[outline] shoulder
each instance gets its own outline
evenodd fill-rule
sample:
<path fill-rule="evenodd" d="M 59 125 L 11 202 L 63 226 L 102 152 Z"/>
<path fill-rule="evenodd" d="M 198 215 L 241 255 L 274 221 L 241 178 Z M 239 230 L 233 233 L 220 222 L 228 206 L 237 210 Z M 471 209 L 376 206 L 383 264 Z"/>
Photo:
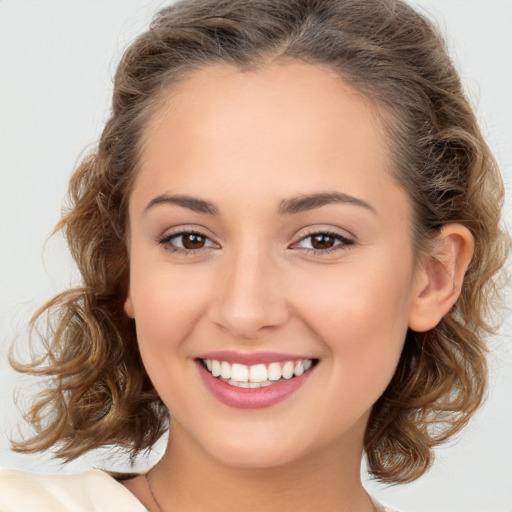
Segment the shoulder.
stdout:
<path fill-rule="evenodd" d="M 22 510 L 36 510 L 40 512 L 65 512 L 71 510 L 78 512 L 146 512 L 145 508 L 127 489 L 106 473 L 97 469 L 74 475 L 54 474 L 39 474 L 16 470 L 0 469 L 0 512 L 18 512 Z"/>
<path fill-rule="evenodd" d="M 384 505 L 380 503 L 372 497 L 371 498 L 375 508 L 375 512 L 400 512 L 395 509 Z"/>

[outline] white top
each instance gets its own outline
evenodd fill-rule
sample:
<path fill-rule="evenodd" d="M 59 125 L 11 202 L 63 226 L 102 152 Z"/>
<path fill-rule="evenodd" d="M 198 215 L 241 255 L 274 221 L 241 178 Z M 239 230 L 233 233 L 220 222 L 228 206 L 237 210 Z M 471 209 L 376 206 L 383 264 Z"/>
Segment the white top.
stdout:
<path fill-rule="evenodd" d="M 69 475 L 65 474 L 39 474 L 16 470 L 0 469 L 0 512 L 149 512 L 130 491 L 104 471 L 97 469 L 90 470 L 80 474 Z M 378 508 L 378 512 L 397 512 L 392 509 L 375 503 Z"/>
<path fill-rule="evenodd" d="M 94 469 L 77 475 L 55 474 L 39 474 L 16 470 L 0 469 L 0 512 L 147 512 L 147 510 L 132 493 L 108 474 L 98 469 Z"/>

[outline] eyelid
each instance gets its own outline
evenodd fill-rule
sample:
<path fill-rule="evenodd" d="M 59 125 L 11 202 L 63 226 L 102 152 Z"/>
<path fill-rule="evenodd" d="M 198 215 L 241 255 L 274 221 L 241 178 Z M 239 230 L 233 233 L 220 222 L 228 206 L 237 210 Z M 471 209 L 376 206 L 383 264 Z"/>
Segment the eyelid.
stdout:
<path fill-rule="evenodd" d="M 164 233 L 165 234 L 157 238 L 156 243 L 161 246 L 167 251 L 175 253 L 181 253 L 185 255 L 193 253 L 198 254 L 213 248 L 220 248 L 220 244 L 213 239 L 213 237 L 201 230 L 195 227 L 180 226 Z M 201 236 L 211 243 L 209 246 L 193 249 L 189 249 L 182 247 L 172 246 L 171 241 L 175 238 L 191 234 Z"/>
<path fill-rule="evenodd" d="M 332 228 L 314 227 L 316 228 L 310 228 L 305 232 L 298 235 L 296 241 L 291 244 L 289 248 L 296 249 L 300 249 L 306 252 L 321 255 L 325 255 L 335 251 L 346 250 L 356 244 L 356 240 L 354 236 L 345 232 L 344 234 L 341 233 Z M 325 249 L 305 248 L 297 247 L 301 242 L 309 238 L 321 234 L 330 236 L 342 242 Z"/>
<path fill-rule="evenodd" d="M 288 248 L 301 250 L 308 253 L 312 253 L 318 255 L 325 255 L 334 251 L 345 250 L 354 245 L 356 241 L 354 236 L 346 232 L 342 233 L 331 227 L 324 228 L 320 227 L 310 227 L 304 232 L 298 234 L 295 241 Z M 185 255 L 193 253 L 199 254 L 212 248 L 219 249 L 220 245 L 212 236 L 208 234 L 200 228 L 184 226 L 178 226 L 166 232 L 156 240 L 156 243 L 170 252 L 180 253 Z M 192 234 L 204 237 L 208 244 L 207 246 L 192 249 L 183 247 L 179 247 L 171 244 L 172 239 Z M 309 238 L 321 234 L 333 237 L 338 243 L 330 247 L 322 249 L 299 247 L 300 243 Z"/>

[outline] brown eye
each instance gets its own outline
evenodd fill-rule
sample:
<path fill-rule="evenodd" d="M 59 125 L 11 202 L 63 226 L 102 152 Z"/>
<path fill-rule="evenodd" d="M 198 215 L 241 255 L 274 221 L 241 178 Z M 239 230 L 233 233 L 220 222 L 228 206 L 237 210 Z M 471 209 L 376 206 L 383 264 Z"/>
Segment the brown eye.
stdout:
<path fill-rule="evenodd" d="M 340 234 L 327 232 L 317 232 L 304 237 L 294 246 L 297 248 L 305 249 L 309 251 L 315 251 L 319 254 L 324 254 L 335 250 L 347 248 L 349 246 L 354 245 L 354 241 Z"/>
<path fill-rule="evenodd" d="M 203 249 L 214 248 L 218 248 L 218 245 L 213 242 L 209 237 L 200 233 L 192 231 L 184 231 L 186 232 L 175 233 L 164 237 L 158 241 L 160 245 L 164 246 L 165 249 L 174 252 L 184 252 L 199 251 Z"/>
<path fill-rule="evenodd" d="M 204 247 L 206 242 L 206 238 L 201 235 L 193 233 L 181 235 L 182 240 L 182 244 L 185 249 L 199 249 Z"/>
<path fill-rule="evenodd" d="M 336 241 L 334 237 L 328 234 L 322 233 L 311 236 L 311 244 L 313 248 L 319 250 L 326 249 L 330 248 L 334 246 Z"/>

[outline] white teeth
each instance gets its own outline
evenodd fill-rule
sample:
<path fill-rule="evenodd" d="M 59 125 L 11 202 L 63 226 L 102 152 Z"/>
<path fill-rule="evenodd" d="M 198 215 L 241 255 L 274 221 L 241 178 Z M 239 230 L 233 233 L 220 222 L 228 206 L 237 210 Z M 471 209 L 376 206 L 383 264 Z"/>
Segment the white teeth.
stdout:
<path fill-rule="evenodd" d="M 223 361 L 222 363 L 221 361 L 221 374 L 220 376 L 224 379 L 229 380 L 231 377 L 231 365 L 227 362 Z M 235 379 L 233 380 L 237 380 L 239 379 Z"/>
<path fill-rule="evenodd" d="M 285 379 L 289 379 L 293 376 L 294 368 L 294 363 L 289 361 L 284 364 L 282 371 L 282 377 Z"/>
<path fill-rule="evenodd" d="M 221 366 L 219 362 L 220 361 L 214 360 L 212 362 L 212 368 L 211 372 L 214 377 L 216 377 L 220 376 L 221 372 Z"/>
<path fill-rule="evenodd" d="M 232 379 L 229 379 L 227 382 L 229 385 L 237 387 L 250 388 L 256 388 L 269 386 L 273 384 L 273 382 L 269 381 L 261 382 L 263 383 L 243 382 L 239 382 Z"/>
<path fill-rule="evenodd" d="M 271 381 L 278 381 L 281 377 L 281 367 L 280 363 L 276 362 L 272 362 L 268 367 L 268 379 Z"/>
<path fill-rule="evenodd" d="M 234 363 L 231 367 L 231 378 L 234 380 L 241 382 L 248 382 L 249 378 L 249 369 L 247 366 L 240 364 Z M 229 363 L 225 363 L 228 364 L 229 366 Z"/>
<path fill-rule="evenodd" d="M 257 388 L 271 385 L 283 379 L 288 380 L 295 376 L 299 376 L 312 367 L 313 363 L 312 359 L 271 363 L 267 365 L 263 364 L 259 364 L 248 366 L 237 363 L 230 364 L 230 362 L 206 359 L 205 358 L 204 363 L 213 376 L 221 378 L 230 385 L 245 388 Z"/>
<path fill-rule="evenodd" d="M 251 383 L 259 383 L 264 382 L 268 380 L 268 375 L 266 366 L 263 364 L 259 364 L 249 367 L 249 379 Z"/>

